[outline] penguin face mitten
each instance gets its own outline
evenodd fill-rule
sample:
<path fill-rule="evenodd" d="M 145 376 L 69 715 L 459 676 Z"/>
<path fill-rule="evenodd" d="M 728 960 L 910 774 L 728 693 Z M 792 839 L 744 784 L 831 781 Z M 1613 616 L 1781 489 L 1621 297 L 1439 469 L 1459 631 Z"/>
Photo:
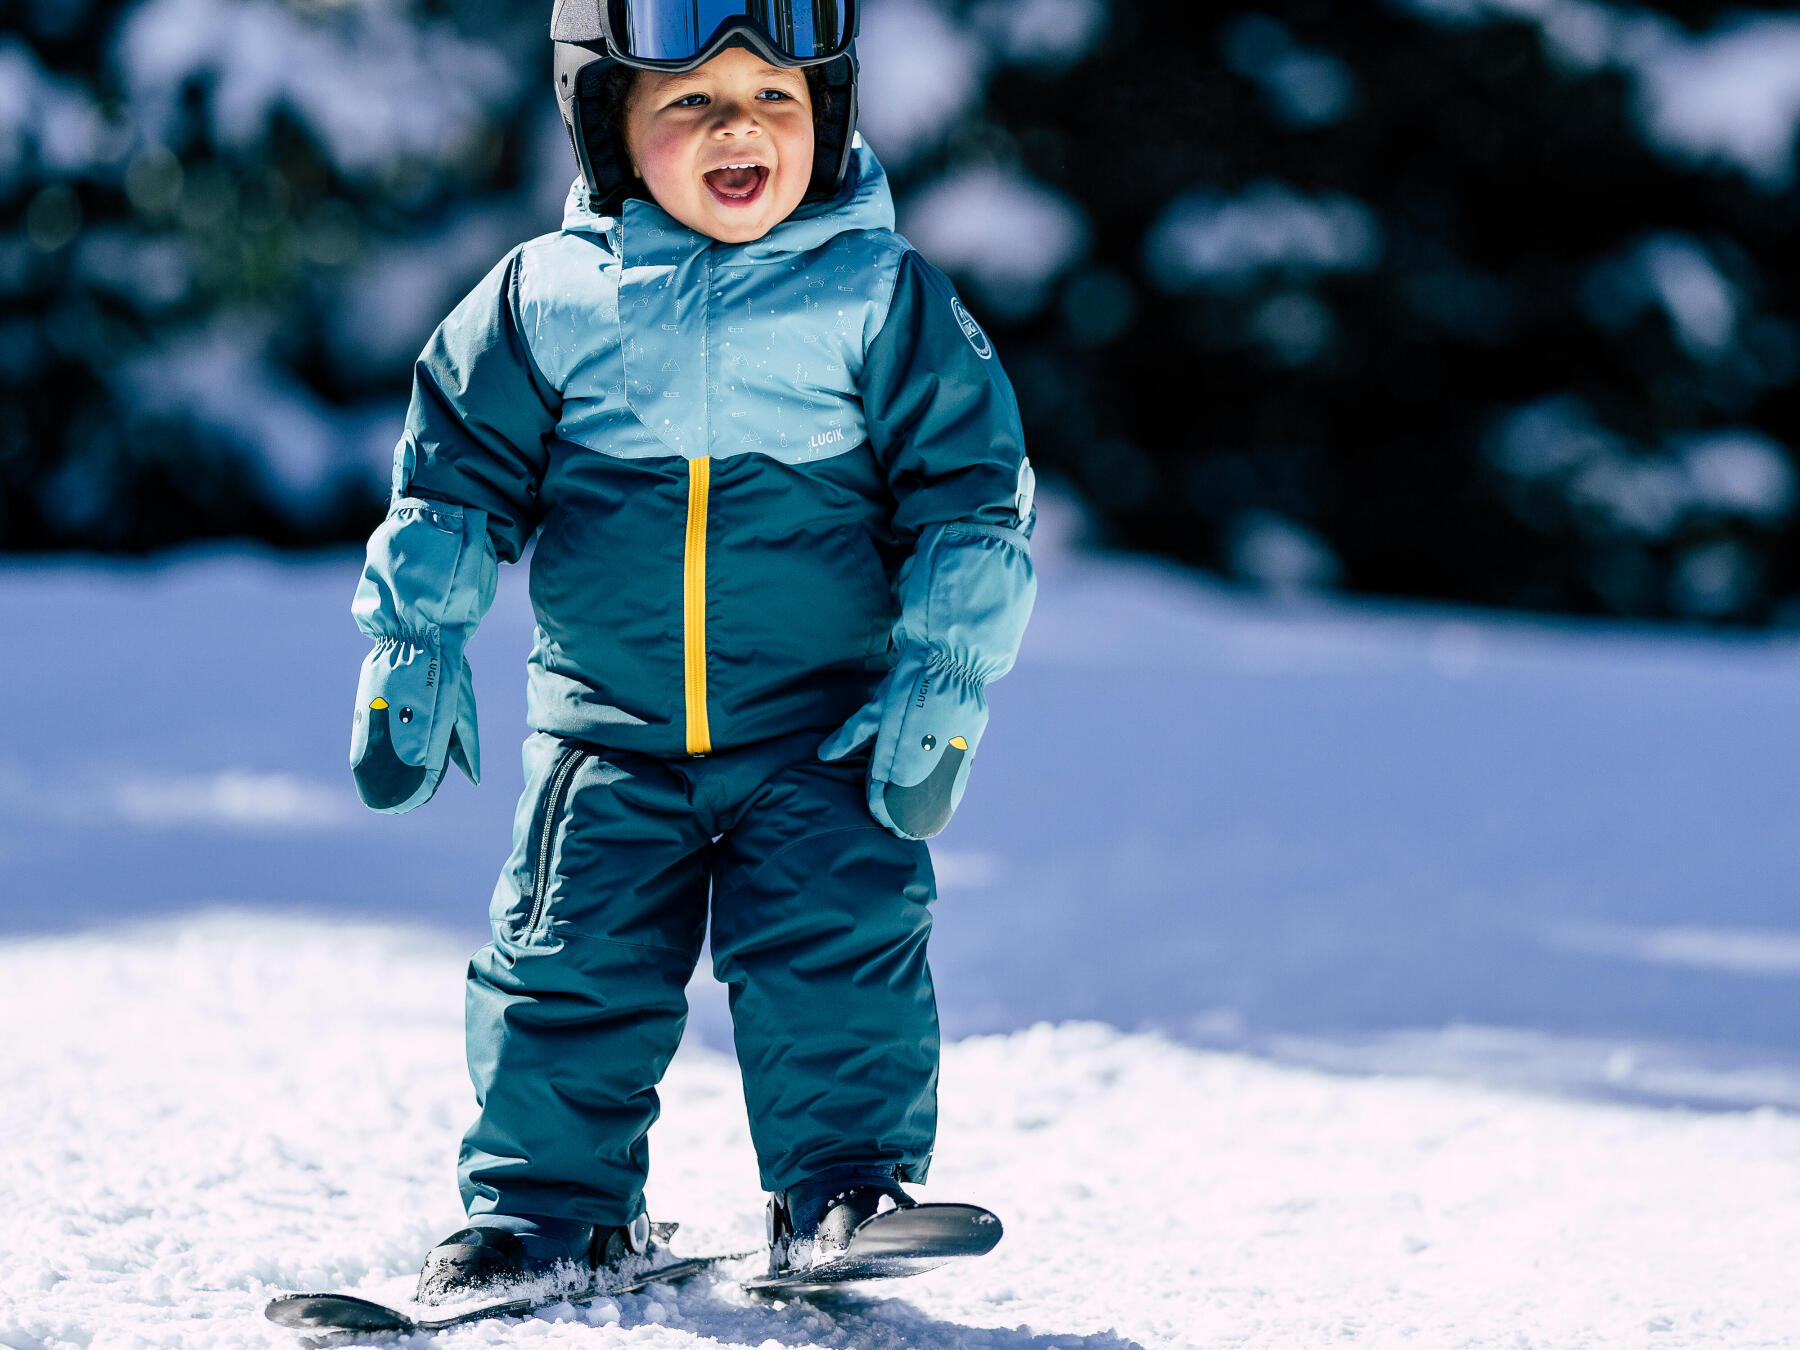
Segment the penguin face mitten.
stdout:
<path fill-rule="evenodd" d="M 901 582 L 901 614 L 894 631 L 895 662 L 869 701 L 819 748 L 820 759 L 839 760 L 872 741 L 867 793 L 871 815 L 892 832 L 907 839 L 930 838 L 945 828 L 960 801 L 989 716 L 985 685 L 1011 670 L 1035 596 L 1035 579 L 1024 534 L 1017 529 L 956 523 L 928 531 Z"/>
<path fill-rule="evenodd" d="M 350 760 L 359 795 L 372 810 L 400 814 L 424 803 L 434 794 L 448 763 L 456 763 L 474 782 L 479 782 L 479 741 L 471 671 L 463 653 L 464 643 L 493 600 L 497 567 L 483 512 L 404 496 L 393 503 L 387 518 L 372 537 L 353 607 L 358 626 L 375 643 L 362 665 L 355 706 Z"/>
<path fill-rule="evenodd" d="M 362 666 L 354 717 L 350 761 L 359 796 L 368 807 L 386 813 L 401 813 L 422 804 L 434 794 L 447 763 L 453 760 L 476 782 L 480 770 L 468 747 L 479 745 L 472 726 L 459 728 L 458 722 L 473 716 L 467 702 L 443 691 L 447 680 L 453 688 L 467 678 L 460 655 L 451 663 L 439 643 L 393 638 L 379 640 Z"/>
<path fill-rule="evenodd" d="M 821 759 L 838 760 L 873 739 L 867 785 L 869 810 L 876 820 L 901 838 L 922 839 L 937 835 L 949 822 L 962 797 L 976 749 L 988 719 L 987 701 L 982 686 L 917 644 L 906 647 L 872 701 L 820 748 Z"/>

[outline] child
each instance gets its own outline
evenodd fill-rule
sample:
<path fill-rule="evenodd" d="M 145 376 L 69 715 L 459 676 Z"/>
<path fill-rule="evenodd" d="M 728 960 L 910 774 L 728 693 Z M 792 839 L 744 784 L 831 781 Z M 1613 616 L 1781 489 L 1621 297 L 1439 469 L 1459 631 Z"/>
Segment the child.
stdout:
<path fill-rule="evenodd" d="M 467 1055 L 480 1109 L 460 1151 L 459 1182 L 470 1220 L 427 1257 L 418 1296 L 429 1303 L 571 1267 L 586 1281 L 647 1246 L 643 1193 L 656 1088 L 685 1025 L 685 990 L 710 922 L 715 971 L 728 990 L 761 1182 L 771 1195 L 772 1270 L 826 1257 L 860 1216 L 912 1202 L 899 1183 L 925 1181 L 934 1142 L 938 1033 L 926 948 L 935 885 L 925 844 L 955 810 L 987 718 L 984 685 L 1010 669 L 1033 601 L 1031 476 L 1012 392 L 986 337 L 942 277 L 895 234 L 884 172 L 855 134 L 854 7 L 720 0 L 696 34 L 694 0 L 558 0 L 552 20 L 557 88 L 581 170 L 560 231 L 519 246 L 449 315 L 420 356 L 387 519 L 373 536 L 353 609 L 375 647 L 362 669 L 351 758 L 361 795 L 377 811 L 404 812 L 430 799 L 449 760 L 478 782 L 479 750 L 466 643 L 493 598 L 497 561 L 517 561 L 534 535 L 526 786 L 491 911 L 493 937 L 467 971 Z"/>

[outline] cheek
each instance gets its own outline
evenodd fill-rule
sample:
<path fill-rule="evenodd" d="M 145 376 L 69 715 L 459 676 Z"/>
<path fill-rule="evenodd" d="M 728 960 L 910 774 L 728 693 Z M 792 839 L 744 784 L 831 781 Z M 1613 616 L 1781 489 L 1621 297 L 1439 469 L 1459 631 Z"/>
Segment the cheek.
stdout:
<path fill-rule="evenodd" d="M 660 181 L 668 181 L 685 176 L 693 157 L 685 137 L 676 132 L 662 131 L 639 136 L 634 142 L 634 153 L 639 170 L 647 182 L 653 185 Z"/>
<path fill-rule="evenodd" d="M 779 142 L 780 160 L 784 171 L 795 172 L 803 179 L 810 178 L 814 149 L 814 136 L 811 122 L 810 118 L 784 129 Z"/>

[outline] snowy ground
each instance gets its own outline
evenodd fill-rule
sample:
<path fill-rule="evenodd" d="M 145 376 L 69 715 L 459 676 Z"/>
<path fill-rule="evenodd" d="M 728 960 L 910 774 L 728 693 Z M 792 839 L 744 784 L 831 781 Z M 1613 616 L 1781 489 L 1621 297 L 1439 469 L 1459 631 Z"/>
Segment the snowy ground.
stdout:
<path fill-rule="evenodd" d="M 1789 638 L 1718 639 L 1378 606 L 1257 601 L 1151 565 L 1072 554 L 1045 540 L 1043 601 L 1020 669 L 995 691 L 995 720 L 966 807 L 943 840 L 935 958 L 947 1031 L 942 1139 L 929 1197 L 988 1202 L 1008 1220 L 1004 1244 L 965 1276 L 930 1275 L 862 1302 L 753 1304 L 722 1281 L 447 1335 L 446 1345 L 981 1347 L 1015 1350 L 1362 1344 L 1535 1347 L 1800 1345 L 1791 1267 L 1800 1243 L 1800 784 L 1800 645 Z M 273 1291 L 402 1280 L 456 1218 L 450 1159 L 471 1104 L 460 1060 L 458 979 L 507 840 L 528 615 L 516 571 L 475 649 L 489 778 L 396 821 L 358 811 L 342 763 L 360 642 L 346 616 L 354 559 L 289 564 L 227 553 L 140 569 L 13 563 L 0 576 L 0 1078 L 10 1166 L 0 1172 L 0 1345 L 13 1348 L 292 1345 L 257 1312 Z M 760 1206 L 718 991 L 703 979 L 655 1143 L 654 1212 L 684 1221 L 687 1250 L 755 1244 Z"/>
<path fill-rule="evenodd" d="M 961 1277 L 938 1272 L 866 1301 L 770 1304 L 717 1282 L 623 1298 L 530 1321 L 444 1334 L 445 1347 L 579 1345 L 1090 1350 L 1198 1346 L 1287 1347 L 1352 1341 L 1429 1346 L 1771 1346 L 1795 1343 L 1792 1256 L 1800 1247 L 1800 1121 L 1774 1110 L 1722 1114 L 1574 1102 L 1428 1079 L 1338 1077 L 1081 1023 L 960 1041 L 945 1056 L 943 1150 L 931 1193 L 986 1202 L 1007 1218 L 1007 1240 Z M 456 1223 L 451 1163 L 469 1102 L 459 1052 L 456 944 L 412 928 L 222 916 L 113 936 L 21 940 L 8 945 L 0 1021 L 17 1031 L 4 1048 L 9 1168 L 0 1183 L 10 1252 L 0 1268 L 0 1343 L 12 1348 L 285 1346 L 294 1340 L 258 1316 L 267 1295 L 295 1288 L 406 1284 L 423 1250 Z M 690 1046 L 676 1062 L 655 1141 L 654 1213 L 685 1218 L 690 1251 L 755 1245 L 761 1219 L 734 1066 L 715 1052 Z"/>

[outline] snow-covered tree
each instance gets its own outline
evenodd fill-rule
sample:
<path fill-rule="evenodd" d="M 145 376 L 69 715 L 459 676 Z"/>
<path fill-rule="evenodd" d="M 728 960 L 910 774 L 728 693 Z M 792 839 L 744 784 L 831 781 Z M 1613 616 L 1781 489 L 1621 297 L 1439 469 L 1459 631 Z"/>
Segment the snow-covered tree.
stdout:
<path fill-rule="evenodd" d="M 1036 459 L 1085 495 L 1107 536 L 1278 587 L 1333 586 L 1506 605 L 1743 622 L 1785 615 L 1800 592 L 1795 448 L 1800 446 L 1799 19 L 1679 0 L 1644 9 L 1600 0 L 1275 0 L 1204 8 L 1130 0 L 870 0 L 863 28 L 863 127 L 899 186 L 902 230 L 957 277 L 997 338 L 1021 394 Z M 148 549 L 197 537 L 248 533 L 286 544 L 358 538 L 379 509 L 411 358 L 458 295 L 513 243 L 555 226 L 572 166 L 548 89 L 547 7 L 480 0 L 9 0 L 0 47 L 0 547 Z"/>

